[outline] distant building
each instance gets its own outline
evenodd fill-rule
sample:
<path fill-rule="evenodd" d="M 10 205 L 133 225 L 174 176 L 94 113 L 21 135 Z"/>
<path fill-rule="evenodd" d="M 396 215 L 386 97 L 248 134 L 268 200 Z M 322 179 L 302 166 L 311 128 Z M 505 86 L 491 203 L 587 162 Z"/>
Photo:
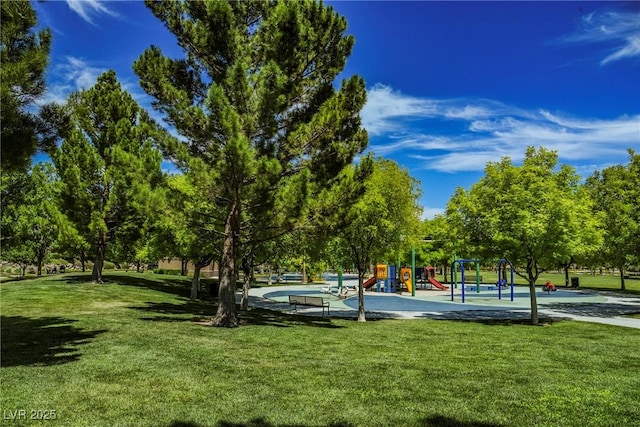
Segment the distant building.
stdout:
<path fill-rule="evenodd" d="M 164 258 L 158 262 L 158 268 L 168 270 L 176 270 L 180 271 L 182 267 L 182 263 L 181 259 L 177 258 Z M 213 261 L 210 264 L 200 269 L 201 277 L 218 277 L 219 273 L 219 270 L 217 262 Z M 192 274 L 195 268 L 192 262 L 188 262 L 186 268 L 187 270 L 187 274 L 191 273 Z"/>

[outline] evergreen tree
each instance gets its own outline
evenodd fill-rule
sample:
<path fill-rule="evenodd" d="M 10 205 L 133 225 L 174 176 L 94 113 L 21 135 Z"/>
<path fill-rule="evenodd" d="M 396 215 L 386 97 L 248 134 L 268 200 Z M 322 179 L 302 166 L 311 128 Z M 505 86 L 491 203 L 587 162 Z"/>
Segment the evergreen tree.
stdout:
<path fill-rule="evenodd" d="M 1 1 L 0 6 L 0 92 L 1 154 L 1 166 L 3 171 L 16 170 L 26 171 L 30 164 L 32 156 L 39 146 L 43 148 L 50 147 L 57 136 L 58 126 L 63 124 L 63 119 L 55 105 L 51 104 L 44 106 L 36 113 L 35 102 L 41 98 L 45 89 L 45 70 L 48 64 L 51 41 L 51 33 L 49 29 L 44 29 L 36 33 L 34 29 L 37 23 L 35 13 L 29 1 Z"/>
<path fill-rule="evenodd" d="M 336 176 L 366 146 L 367 136 L 361 125 L 359 113 L 365 102 L 366 93 L 362 78 L 355 76 L 344 81 L 337 91 L 333 81 L 343 68 L 354 42 L 352 37 L 344 35 L 347 22 L 329 7 L 317 2 L 212 1 L 202 2 L 147 1 L 148 7 L 176 37 L 187 57 L 180 59 L 166 58 L 157 46 L 149 48 L 134 65 L 144 90 L 156 100 L 154 106 L 166 115 L 167 121 L 182 135 L 182 139 L 164 147 L 166 154 L 185 171 L 193 169 L 204 170 L 210 175 L 198 189 L 222 208 L 223 216 L 211 219 L 222 232 L 219 303 L 212 325 L 232 327 L 238 324 L 235 311 L 235 281 L 238 271 L 237 263 L 242 242 L 252 242 L 251 232 L 259 229 L 253 221 L 282 209 L 281 215 L 287 219 L 274 226 L 274 238 L 283 232 L 275 229 L 294 224 L 296 219 L 304 216 L 310 192 L 333 184 Z"/>
<path fill-rule="evenodd" d="M 72 95 L 70 102 L 73 110 L 73 126 L 69 136 L 54 154 L 53 159 L 64 185 L 61 196 L 63 209 L 85 241 L 91 245 L 94 262 L 92 281 L 102 282 L 102 270 L 109 243 L 119 240 L 130 239 L 130 244 L 135 241 L 137 230 L 132 224 L 141 224 L 141 218 L 148 209 L 152 186 L 161 182 L 160 154 L 153 146 L 163 135 L 130 95 L 120 87 L 113 70 L 100 75 L 94 87 Z"/>

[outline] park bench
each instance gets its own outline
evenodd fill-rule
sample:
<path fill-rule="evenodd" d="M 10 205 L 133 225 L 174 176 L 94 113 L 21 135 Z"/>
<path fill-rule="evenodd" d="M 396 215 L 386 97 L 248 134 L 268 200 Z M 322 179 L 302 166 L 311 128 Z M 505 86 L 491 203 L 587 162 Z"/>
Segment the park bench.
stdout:
<path fill-rule="evenodd" d="M 329 302 L 325 302 L 322 297 L 311 296 L 289 295 L 289 299 L 290 309 L 293 308 L 293 310 L 297 311 L 297 305 L 306 306 L 322 307 L 324 317 L 325 307 L 327 310 L 327 314 L 329 314 Z"/>

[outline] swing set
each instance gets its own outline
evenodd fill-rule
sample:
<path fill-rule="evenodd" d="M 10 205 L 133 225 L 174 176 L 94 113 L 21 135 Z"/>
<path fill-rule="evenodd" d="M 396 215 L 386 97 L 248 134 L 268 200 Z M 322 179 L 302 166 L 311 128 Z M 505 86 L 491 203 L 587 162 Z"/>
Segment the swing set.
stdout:
<path fill-rule="evenodd" d="M 462 303 L 465 303 L 465 293 L 466 289 L 465 282 L 465 272 L 464 263 L 473 263 L 475 266 L 476 277 L 475 278 L 475 287 L 470 288 L 477 293 L 480 293 L 480 283 L 481 279 L 480 272 L 480 259 L 454 259 L 454 260 L 451 266 L 451 282 L 453 285 L 451 288 L 451 301 L 454 301 L 454 289 L 457 289 L 458 285 L 457 279 L 458 267 L 460 268 L 461 276 L 461 299 Z M 510 286 L 510 300 L 514 302 L 514 268 L 511 262 L 506 259 L 500 259 L 498 262 L 498 281 L 496 285 L 498 289 L 498 299 L 502 300 L 502 291 L 503 287 Z M 509 285 L 507 284 L 506 273 L 506 266 L 510 265 L 510 281 Z M 494 286 L 489 286 L 487 290 L 493 290 Z"/>

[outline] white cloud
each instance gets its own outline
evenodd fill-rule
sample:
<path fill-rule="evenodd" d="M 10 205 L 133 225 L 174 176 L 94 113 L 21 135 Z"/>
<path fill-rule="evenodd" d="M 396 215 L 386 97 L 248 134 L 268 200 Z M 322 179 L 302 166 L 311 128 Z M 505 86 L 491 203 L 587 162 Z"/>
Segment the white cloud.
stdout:
<path fill-rule="evenodd" d="M 52 102 L 65 103 L 70 93 L 83 89 L 87 89 L 94 85 L 99 75 L 106 71 L 106 69 L 90 65 L 85 60 L 71 56 L 67 56 L 50 71 L 49 82 L 47 90 L 42 100 L 42 103 Z"/>
<path fill-rule="evenodd" d="M 600 61 L 600 65 L 606 65 L 613 62 L 625 59 L 640 57 L 640 12 L 635 11 L 631 12 L 610 11 L 608 12 L 595 12 L 586 16 L 581 20 L 581 24 L 577 31 L 558 39 L 563 43 L 579 43 L 586 44 L 603 43 L 608 42 L 616 45 L 612 52 Z"/>
<path fill-rule="evenodd" d="M 624 116 L 608 119 L 578 118 L 562 113 L 553 113 L 546 110 L 530 111 L 485 99 L 427 99 L 401 94 L 387 86 L 377 85 L 368 90 L 375 105 L 363 110 L 363 121 L 370 131 L 372 138 L 371 150 L 378 154 L 387 156 L 400 155 L 418 160 L 422 169 L 444 172 L 482 171 L 488 161 L 498 161 L 507 155 L 516 162 L 520 162 L 528 145 L 541 146 L 558 151 L 561 162 L 601 164 L 614 161 L 625 155 L 627 148 L 640 146 L 640 115 Z M 456 130 L 447 129 L 453 123 Z"/>
<path fill-rule="evenodd" d="M 397 120 L 402 118 L 423 117 L 428 117 L 433 115 L 437 108 L 431 100 L 408 96 L 392 90 L 391 87 L 380 84 L 377 84 L 368 91 L 367 102 L 361 112 L 363 124 L 370 134 L 380 134 L 398 130 L 402 128 L 401 124 Z"/>
<path fill-rule="evenodd" d="M 422 220 L 427 219 L 433 219 L 436 215 L 440 215 L 444 214 L 445 210 L 444 208 L 423 207 L 423 210 L 421 218 Z"/>
<path fill-rule="evenodd" d="M 104 14 L 114 17 L 118 17 L 118 14 L 108 8 L 105 4 L 106 2 L 102 0 L 65 0 L 70 9 L 76 13 L 86 22 L 92 25 L 95 25 L 93 18 L 99 15 Z"/>
<path fill-rule="evenodd" d="M 528 113 L 513 108 L 496 101 L 484 99 L 467 100 L 463 98 L 445 99 L 423 98 L 407 95 L 395 90 L 389 86 L 378 83 L 367 91 L 367 102 L 361 112 L 363 125 L 371 135 L 387 134 L 394 132 L 401 132 L 413 122 L 420 119 L 441 119 L 465 121 L 472 120 L 483 120 L 510 113 L 526 116 Z"/>

